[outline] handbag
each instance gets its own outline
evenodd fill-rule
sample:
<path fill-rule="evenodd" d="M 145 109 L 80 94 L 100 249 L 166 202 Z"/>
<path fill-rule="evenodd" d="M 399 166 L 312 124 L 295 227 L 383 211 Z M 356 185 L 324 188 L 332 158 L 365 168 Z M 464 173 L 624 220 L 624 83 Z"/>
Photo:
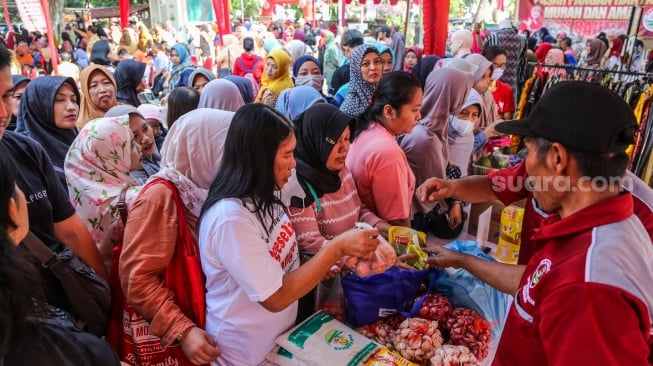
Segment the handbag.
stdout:
<path fill-rule="evenodd" d="M 395 266 L 383 273 L 364 277 L 360 277 L 352 273 L 342 278 L 342 285 L 347 303 L 347 322 L 355 327 L 371 323 L 380 318 L 399 313 L 410 313 L 413 309 L 414 301 L 418 294 L 421 286 L 430 274 L 438 275 L 435 270 L 402 270 Z"/>
<path fill-rule="evenodd" d="M 117 351 L 121 361 L 133 365 L 159 364 L 193 365 L 185 356 L 179 344 L 175 344 L 165 348 L 161 346 L 161 339 L 151 334 L 149 322 L 139 314 L 127 301 L 121 287 L 119 275 L 119 260 L 122 249 L 122 242 L 113 248 L 112 267 L 110 280 L 111 288 L 114 294 L 111 316 L 105 340 Z M 205 297 L 204 279 L 197 245 L 188 226 L 183 224 L 185 220 L 184 206 L 176 188 L 172 183 L 164 179 L 158 178 L 150 181 L 141 190 L 141 195 L 156 184 L 163 184 L 172 191 L 176 206 L 179 223 L 178 228 L 178 239 L 170 262 L 164 275 L 164 285 L 174 293 L 175 301 L 183 313 L 199 327 L 204 329 L 205 321 Z M 121 210 L 121 217 L 126 217 L 126 211 Z"/>
<path fill-rule="evenodd" d="M 230 50 L 228 47 L 228 67 L 226 68 L 219 68 L 218 71 L 218 78 L 224 78 L 224 77 L 232 74 L 230 56 Z"/>
<path fill-rule="evenodd" d="M 96 335 L 103 335 L 106 329 L 111 305 L 111 295 L 108 282 L 82 261 L 77 256 L 67 245 L 60 253 L 55 253 L 34 234 L 30 231 L 27 236 L 22 242 L 37 259 L 56 276 L 62 286 L 80 328 Z"/>

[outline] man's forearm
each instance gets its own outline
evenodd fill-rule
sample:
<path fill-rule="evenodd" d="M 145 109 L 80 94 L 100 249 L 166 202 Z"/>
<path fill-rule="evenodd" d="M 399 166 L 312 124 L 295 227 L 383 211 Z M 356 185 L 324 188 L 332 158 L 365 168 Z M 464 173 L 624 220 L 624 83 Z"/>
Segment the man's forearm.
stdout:
<path fill-rule="evenodd" d="M 515 265 L 497 262 L 493 262 L 470 255 L 466 255 L 459 266 L 465 269 L 482 281 L 488 284 L 499 291 L 512 295 L 516 294 L 521 278 L 525 269 L 525 265 Z"/>
<path fill-rule="evenodd" d="M 486 202 L 496 200 L 497 196 L 492 189 L 492 185 L 488 176 L 482 175 L 474 175 L 452 181 L 453 189 L 453 198 L 466 202 L 473 203 Z"/>

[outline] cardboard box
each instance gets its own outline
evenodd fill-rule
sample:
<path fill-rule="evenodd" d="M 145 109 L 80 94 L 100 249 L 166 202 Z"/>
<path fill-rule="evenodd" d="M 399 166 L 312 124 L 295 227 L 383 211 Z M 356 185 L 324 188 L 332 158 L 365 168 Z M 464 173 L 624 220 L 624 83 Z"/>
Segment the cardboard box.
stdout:
<path fill-rule="evenodd" d="M 479 217 L 484 211 L 490 207 L 492 207 L 490 227 L 487 240 L 492 243 L 498 243 L 501 232 L 500 228 L 501 215 L 503 210 L 506 206 L 501 201 L 495 200 L 495 201 L 480 203 L 475 203 L 471 205 L 468 229 L 468 234 L 475 236 L 477 235 L 478 227 L 478 221 Z M 522 200 L 512 203 L 512 205 L 523 208 L 525 204 L 525 200 Z"/>

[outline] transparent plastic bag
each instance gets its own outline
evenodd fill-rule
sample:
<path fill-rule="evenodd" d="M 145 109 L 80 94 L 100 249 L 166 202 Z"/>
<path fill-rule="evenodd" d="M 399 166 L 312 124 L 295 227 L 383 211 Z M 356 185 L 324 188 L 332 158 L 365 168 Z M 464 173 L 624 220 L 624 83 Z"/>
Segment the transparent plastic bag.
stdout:
<path fill-rule="evenodd" d="M 340 275 L 339 275 L 331 279 L 320 282 L 317 287 L 315 297 L 315 311 L 321 310 L 330 315 L 334 318 L 343 322 L 347 321 L 345 312 L 346 308 L 345 302 L 345 298 Z"/>
<path fill-rule="evenodd" d="M 361 258 L 348 256 L 344 257 L 343 261 L 346 268 L 361 277 L 364 277 L 385 272 L 395 264 L 397 259 L 397 255 L 392 247 L 382 236 L 378 236 L 379 242 L 380 242 L 375 251 L 366 256 Z M 358 222 L 355 226 L 360 229 L 373 229 L 373 227 L 368 224 Z"/>

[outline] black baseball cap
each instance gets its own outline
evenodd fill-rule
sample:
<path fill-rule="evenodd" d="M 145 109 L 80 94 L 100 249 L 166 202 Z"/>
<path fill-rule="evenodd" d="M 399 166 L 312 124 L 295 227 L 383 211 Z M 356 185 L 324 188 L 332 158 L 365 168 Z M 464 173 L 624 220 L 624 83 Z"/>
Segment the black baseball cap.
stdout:
<path fill-rule="evenodd" d="M 536 104 L 527 118 L 499 123 L 495 126 L 496 131 L 503 133 L 525 136 L 541 137 L 553 142 L 558 142 L 567 147 L 578 151 L 590 153 L 602 153 L 622 151 L 629 145 L 634 143 L 634 136 L 638 127 L 635 116 L 630 106 L 618 95 L 607 88 L 598 84 L 581 81 L 562 81 L 551 87 Z"/>

